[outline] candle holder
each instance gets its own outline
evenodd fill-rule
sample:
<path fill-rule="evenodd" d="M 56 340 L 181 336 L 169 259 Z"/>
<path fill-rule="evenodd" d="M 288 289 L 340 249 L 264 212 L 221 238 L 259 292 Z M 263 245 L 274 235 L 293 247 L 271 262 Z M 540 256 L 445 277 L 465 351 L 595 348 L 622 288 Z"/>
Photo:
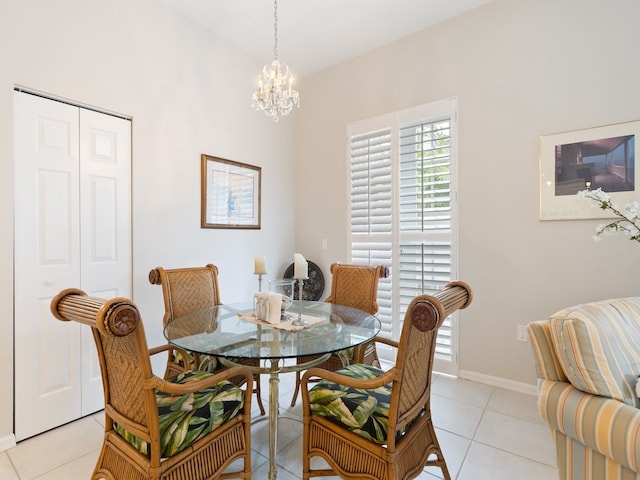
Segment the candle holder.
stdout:
<path fill-rule="evenodd" d="M 298 278 L 298 292 L 299 308 L 298 317 L 291 321 L 291 325 L 298 326 L 307 327 L 307 321 L 302 318 L 302 302 L 303 282 L 306 278 Z"/>
<path fill-rule="evenodd" d="M 266 274 L 266 272 L 254 272 L 255 275 L 258 275 L 258 283 L 259 287 L 258 288 L 258 292 L 261 292 L 262 290 L 262 276 Z"/>
<path fill-rule="evenodd" d="M 280 320 L 285 321 L 293 319 L 293 316 L 286 313 L 286 310 L 291 307 L 294 296 L 295 284 L 295 280 L 290 278 L 285 278 L 281 280 L 269 280 L 269 287 L 270 291 L 278 293 L 282 295 L 281 310 L 281 315 Z"/>

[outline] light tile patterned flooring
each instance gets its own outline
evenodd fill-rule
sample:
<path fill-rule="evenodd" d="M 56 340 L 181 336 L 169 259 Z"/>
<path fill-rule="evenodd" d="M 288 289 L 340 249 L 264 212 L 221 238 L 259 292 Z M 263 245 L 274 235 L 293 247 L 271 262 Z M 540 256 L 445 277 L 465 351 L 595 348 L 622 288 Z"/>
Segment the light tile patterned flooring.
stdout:
<path fill-rule="evenodd" d="M 500 479 L 555 480 L 557 476 L 554 451 L 549 430 L 538 417 L 535 397 L 448 376 L 434 374 L 432 402 L 432 414 L 438 435 L 452 478 L 459 480 L 495 480 Z M 0 453 L 0 480 L 48 480 L 89 479 L 100 449 L 103 430 L 103 414 L 98 413 L 21 442 L 16 447 Z M 279 480 L 299 480 L 301 476 L 301 445 L 302 425 L 295 420 L 283 419 L 279 427 L 277 460 Z M 268 422 L 257 422 L 252 428 L 252 471 L 252 478 L 262 480 L 268 478 L 267 445 Z M 300 399 L 295 407 L 289 408 L 294 381 L 293 373 L 280 376 L 281 412 L 294 416 L 301 416 Z M 441 477 L 439 468 L 427 468 L 418 480 L 433 480 Z M 268 400 L 268 376 L 262 380 L 264 398 Z M 259 414 L 254 400 L 254 415 Z"/>

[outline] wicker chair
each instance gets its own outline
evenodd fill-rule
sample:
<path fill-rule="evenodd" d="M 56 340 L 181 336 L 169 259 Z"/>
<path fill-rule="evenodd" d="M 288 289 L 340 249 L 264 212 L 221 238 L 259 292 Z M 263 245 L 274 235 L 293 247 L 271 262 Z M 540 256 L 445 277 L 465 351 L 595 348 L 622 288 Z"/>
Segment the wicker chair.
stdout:
<path fill-rule="evenodd" d="M 75 321 L 91 326 L 98 353 L 102 376 L 105 401 L 105 431 L 103 444 L 92 478 L 109 480 L 178 479 L 203 480 L 234 478 L 251 479 L 250 421 L 251 417 L 251 371 L 245 367 L 236 367 L 213 374 L 201 372 L 184 372 L 170 382 L 153 374 L 142 321 L 136 307 L 130 300 L 123 298 L 105 300 L 88 296 L 82 290 L 68 289 L 61 292 L 52 300 L 51 311 L 58 320 Z M 248 385 L 246 392 L 227 380 L 242 375 Z M 238 471 L 225 471 L 236 459 L 243 459 L 243 469 Z M 164 350 L 159 347 L 155 347 L 156 353 Z M 181 429 L 189 423 L 189 429 Z M 171 428 L 177 424 L 176 432 Z"/>
<path fill-rule="evenodd" d="M 174 317 L 197 312 L 210 307 L 222 304 L 220 297 L 218 279 L 218 267 L 212 264 L 208 264 L 204 267 L 192 267 L 169 269 L 158 267 L 151 270 L 148 277 L 151 284 L 162 285 L 165 312 L 162 323 L 164 327 Z M 168 354 L 165 378 L 169 378 L 177 373 L 187 369 L 197 369 L 212 372 L 224 368 L 215 358 L 191 353 L 185 360 L 175 349 Z M 253 390 L 262 416 L 265 414 L 261 396 L 260 378 L 259 374 L 254 374 L 255 385 Z M 258 366 L 258 360 L 247 360 L 246 364 L 250 366 Z M 234 380 L 242 381 L 242 378 Z"/>
<path fill-rule="evenodd" d="M 349 306 L 360 309 L 373 315 L 378 312 L 377 296 L 379 279 L 389 277 L 389 268 L 383 265 L 369 266 L 338 263 L 334 263 L 329 267 L 332 275 L 331 294 L 324 300 L 327 302 Z M 347 357 L 352 356 L 350 363 L 366 363 L 372 365 L 380 366 L 374 341 L 370 341 L 355 348 L 347 355 L 334 354 L 325 362 L 317 367 L 332 371 L 342 368 Z M 296 371 L 296 382 L 290 406 L 295 406 L 300 388 L 301 373 Z M 305 363 L 314 357 L 300 357 L 297 363 Z"/>
<path fill-rule="evenodd" d="M 431 378 L 437 331 L 446 317 L 457 309 L 467 307 L 472 301 L 472 290 L 462 282 L 452 282 L 434 296 L 422 295 L 413 299 L 407 310 L 399 343 L 383 338 L 386 344 L 395 344 L 397 350 L 396 365 L 387 371 L 363 364 L 353 364 L 334 372 L 316 368 L 309 369 L 302 378 L 303 420 L 304 424 L 303 445 L 303 480 L 318 476 L 337 475 L 344 479 L 409 480 L 420 475 L 425 466 L 436 466 L 440 468 L 445 479 L 451 479 L 433 426 L 430 409 Z M 311 469 L 310 458 L 318 455 L 328 463 L 329 468 Z M 308 382 L 316 376 L 320 381 L 310 390 Z"/>

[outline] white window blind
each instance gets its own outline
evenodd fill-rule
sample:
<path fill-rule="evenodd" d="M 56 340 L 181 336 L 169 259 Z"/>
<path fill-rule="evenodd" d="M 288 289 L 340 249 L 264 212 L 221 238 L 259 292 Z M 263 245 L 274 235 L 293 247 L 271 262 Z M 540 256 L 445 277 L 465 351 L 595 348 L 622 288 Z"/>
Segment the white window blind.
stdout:
<path fill-rule="evenodd" d="M 356 264 L 369 265 L 383 265 L 390 266 L 392 262 L 392 191 L 391 187 L 392 177 L 391 128 L 388 127 L 353 135 L 350 141 L 350 214 L 351 236 L 351 261 Z M 382 323 L 381 335 L 392 338 L 392 295 L 390 279 L 380 279 L 378 293 L 379 317 Z"/>
<path fill-rule="evenodd" d="M 390 186 L 392 173 L 391 154 L 390 129 L 386 129 L 354 136 L 351 141 L 351 233 L 366 235 L 378 233 L 391 233 L 391 220 L 392 202 Z"/>
<path fill-rule="evenodd" d="M 455 155 L 456 99 L 452 99 L 349 125 L 350 233 L 351 258 L 354 263 L 374 265 L 381 264 L 392 267 L 390 278 L 380 280 L 378 296 L 379 310 L 378 315 L 382 323 L 382 336 L 398 339 L 407 306 L 414 297 L 422 293 L 433 294 L 454 278 L 456 269 L 455 238 L 455 179 L 453 165 Z M 449 317 L 440 329 L 436 349 L 436 370 L 457 374 L 455 327 Z"/>
<path fill-rule="evenodd" d="M 406 311 L 407 306 L 414 297 L 421 294 L 434 294 L 452 280 L 451 238 L 451 118 L 446 118 L 407 123 L 399 126 L 399 182 L 399 279 L 399 302 L 401 311 Z M 436 356 L 447 362 L 452 361 L 451 319 L 447 318 L 438 332 Z"/>

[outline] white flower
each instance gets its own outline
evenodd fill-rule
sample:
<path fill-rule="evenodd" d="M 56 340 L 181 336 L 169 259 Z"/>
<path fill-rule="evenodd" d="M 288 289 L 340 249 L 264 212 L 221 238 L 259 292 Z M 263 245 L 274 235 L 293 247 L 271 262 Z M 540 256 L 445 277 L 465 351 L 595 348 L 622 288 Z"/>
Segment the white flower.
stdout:
<path fill-rule="evenodd" d="M 600 188 L 593 190 L 587 190 L 579 191 L 577 195 L 581 198 L 585 198 L 593 201 L 592 207 L 610 211 L 615 215 L 615 219 L 611 222 L 607 224 L 602 224 L 597 227 L 594 240 L 599 240 L 602 235 L 609 235 L 617 232 L 621 232 L 629 237 L 630 240 L 634 240 L 640 242 L 640 202 L 634 201 L 620 210 L 616 204 L 612 202 L 610 196 Z"/>
<path fill-rule="evenodd" d="M 635 201 L 630 204 L 628 204 L 625 208 L 628 212 L 631 219 L 636 220 L 639 218 L 640 208 L 640 203 L 636 201 Z"/>

